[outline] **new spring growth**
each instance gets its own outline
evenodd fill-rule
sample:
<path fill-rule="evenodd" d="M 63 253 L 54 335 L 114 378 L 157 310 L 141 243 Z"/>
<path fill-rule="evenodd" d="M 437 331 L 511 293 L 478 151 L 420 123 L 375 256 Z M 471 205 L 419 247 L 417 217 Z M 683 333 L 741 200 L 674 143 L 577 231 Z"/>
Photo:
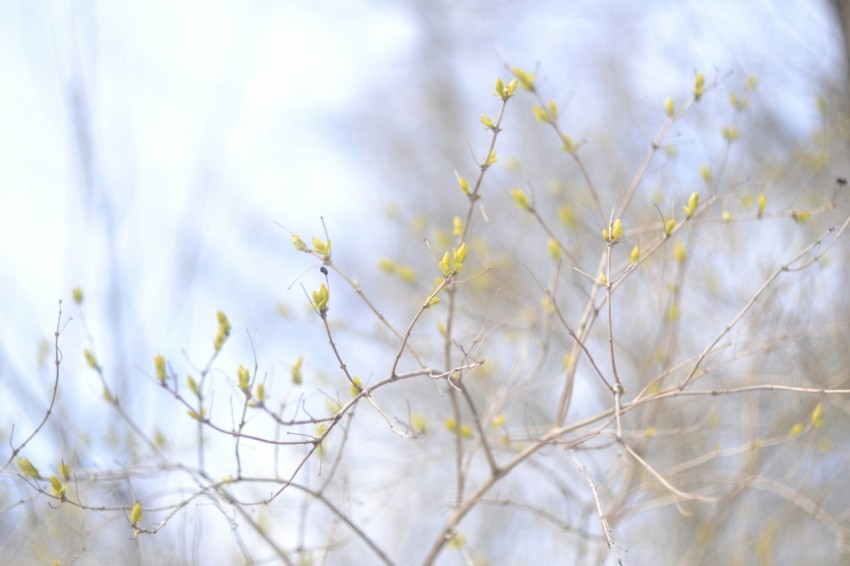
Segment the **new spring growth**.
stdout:
<path fill-rule="evenodd" d="M 494 130 L 495 128 L 495 124 L 490 117 L 483 113 L 481 115 L 481 122 L 487 129 Z"/>
<path fill-rule="evenodd" d="M 231 326 L 227 317 L 223 311 L 217 311 L 217 318 L 219 326 L 217 332 L 214 345 L 216 351 L 220 350 L 224 342 L 230 334 Z"/>
<path fill-rule="evenodd" d="M 324 318 L 328 310 L 329 292 L 325 284 L 323 282 L 318 290 L 312 293 L 313 301 L 313 307 L 319 311 L 320 315 Z"/>
<path fill-rule="evenodd" d="M 250 397 L 250 374 L 247 368 L 240 364 L 237 371 L 238 382 L 238 386 L 241 391 L 247 396 L 245 397 Z"/>
<path fill-rule="evenodd" d="M 805 211 L 801 211 L 797 212 L 792 212 L 792 218 L 797 222 L 802 224 L 808 222 L 811 216 L 809 212 Z"/>
<path fill-rule="evenodd" d="M 668 117 L 672 117 L 675 112 L 675 105 L 673 99 L 670 97 L 666 97 L 663 103 L 665 113 Z"/>
<path fill-rule="evenodd" d="M 671 218 L 672 219 L 667 220 L 665 224 L 665 235 L 670 236 L 674 230 L 676 226 L 676 222 L 675 219 Z"/>
<path fill-rule="evenodd" d="M 631 251 L 629 255 L 629 260 L 631 264 L 637 264 L 640 258 L 640 249 L 639 245 L 635 244 Z"/>
<path fill-rule="evenodd" d="M 506 101 L 514 95 L 518 83 L 516 79 L 511 80 L 506 86 L 501 78 L 497 78 L 495 85 L 495 93 L 501 100 Z"/>
<path fill-rule="evenodd" d="M 518 67 L 513 67 L 512 71 L 519 82 L 519 86 L 525 90 L 533 91 L 535 87 L 535 75 L 531 72 L 525 71 Z"/>
<path fill-rule="evenodd" d="M 350 392 L 353 398 L 359 395 L 363 388 L 362 386 L 362 382 L 359 377 L 353 377 L 352 382 L 350 388 Z"/>
<path fill-rule="evenodd" d="M 65 498 L 66 488 L 56 476 L 51 476 L 50 479 L 51 486 L 53 493 L 56 497 Z"/>
<path fill-rule="evenodd" d="M 463 224 L 462 220 L 460 216 L 454 216 L 453 221 L 453 235 L 460 236 L 463 232 Z"/>
<path fill-rule="evenodd" d="M 192 393 L 199 397 L 200 397 L 200 390 L 199 386 L 197 382 L 192 375 L 187 375 L 187 385 Z"/>
<path fill-rule="evenodd" d="M 80 305 L 84 302 L 84 296 L 82 291 L 80 287 L 75 287 L 72 291 L 72 298 L 75 304 Z"/>
<path fill-rule="evenodd" d="M 557 240 L 553 238 L 549 238 L 547 246 L 548 247 L 548 251 L 551 257 L 557 262 L 561 257 L 561 249 L 559 244 Z"/>
<path fill-rule="evenodd" d="M 468 196 L 471 194 L 470 187 L 468 180 L 464 177 L 456 173 L 458 184 L 461 190 L 464 194 Z"/>
<path fill-rule="evenodd" d="M 705 92 L 705 78 L 703 72 L 698 72 L 695 79 L 695 84 L 693 93 L 694 95 L 695 101 L 699 101 Z"/>
<path fill-rule="evenodd" d="M 67 482 L 70 478 L 70 468 L 64 461 L 59 464 L 59 473 L 62 478 Z"/>
<path fill-rule="evenodd" d="M 331 241 L 324 242 L 320 239 L 316 237 L 312 237 L 312 241 L 314 248 L 315 253 L 319 255 L 324 262 L 328 262 L 330 260 L 331 248 Z"/>
<path fill-rule="evenodd" d="M 721 131 L 723 136 L 726 141 L 731 142 L 738 140 L 740 137 L 740 132 L 738 128 L 730 126 L 728 127 L 723 127 Z"/>
<path fill-rule="evenodd" d="M 295 385 L 301 385 L 303 382 L 302 366 L 303 364 L 303 357 L 299 357 L 296 361 L 292 366 L 291 370 L 292 382 Z"/>
<path fill-rule="evenodd" d="M 576 151 L 578 147 L 567 134 L 562 134 L 562 145 L 561 150 L 568 153 L 572 153 Z"/>
<path fill-rule="evenodd" d="M 610 233 L 608 229 L 603 229 L 603 238 L 610 243 L 615 243 L 619 241 L 624 235 L 624 231 L 621 219 L 617 218 L 613 223 L 610 228 Z"/>
<path fill-rule="evenodd" d="M 513 199 L 517 206 L 524 210 L 529 211 L 533 210 L 530 200 L 527 194 L 519 188 L 513 188 L 510 193 Z"/>
<path fill-rule="evenodd" d="M 699 192 L 692 192 L 689 198 L 687 206 L 683 208 L 686 218 L 690 219 L 693 216 L 699 205 Z"/>
<path fill-rule="evenodd" d="M 677 262 L 682 263 L 686 260 L 687 256 L 685 245 L 680 241 L 678 241 L 674 244 L 673 253 L 674 258 Z"/>
<path fill-rule="evenodd" d="M 97 370 L 99 366 L 98 367 L 97 361 L 93 353 L 89 349 L 85 349 L 84 354 L 87 364 L 92 368 Z"/>
<path fill-rule="evenodd" d="M 811 414 L 810 419 L 811 424 L 815 428 L 820 428 L 823 424 L 823 407 L 821 402 L 818 402 Z"/>
<path fill-rule="evenodd" d="M 485 169 L 496 163 L 497 159 L 495 150 L 492 150 L 488 155 L 484 163 L 481 164 L 482 169 Z"/>
<path fill-rule="evenodd" d="M 296 250 L 303 252 L 310 252 L 310 250 L 303 241 L 298 235 L 292 234 L 291 239 Z"/>
<path fill-rule="evenodd" d="M 447 250 L 439 264 L 440 271 L 446 278 L 458 272 L 462 269 L 463 264 L 468 248 L 467 244 L 464 242 L 458 247 L 453 249 L 451 255 Z"/>
<path fill-rule="evenodd" d="M 135 527 L 143 518 L 142 508 L 140 503 L 136 502 L 132 508 L 129 519 L 130 519 L 131 525 Z"/>
<path fill-rule="evenodd" d="M 165 359 L 163 355 L 157 355 L 154 357 L 156 377 L 158 381 L 162 384 L 164 384 L 167 378 Z"/>
<path fill-rule="evenodd" d="M 767 200 L 766 196 L 762 191 L 759 195 L 757 199 L 757 215 L 760 219 L 765 211 Z"/>
<path fill-rule="evenodd" d="M 35 479 L 40 479 L 40 474 L 36 467 L 25 457 L 18 458 L 17 464 L 19 469 L 24 476 L 29 477 Z"/>

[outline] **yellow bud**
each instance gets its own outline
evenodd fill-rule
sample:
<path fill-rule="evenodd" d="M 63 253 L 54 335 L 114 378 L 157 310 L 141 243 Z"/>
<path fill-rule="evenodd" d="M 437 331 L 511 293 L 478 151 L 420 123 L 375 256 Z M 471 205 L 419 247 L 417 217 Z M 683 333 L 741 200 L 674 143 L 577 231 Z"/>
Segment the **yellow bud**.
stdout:
<path fill-rule="evenodd" d="M 730 142 L 738 140 L 740 137 L 740 130 L 736 127 L 723 127 L 721 131 L 724 139 Z"/>
<path fill-rule="evenodd" d="M 699 205 L 699 192 L 692 192 L 689 198 L 687 206 L 683 208 L 686 218 L 691 218 L 695 212 Z"/>
<path fill-rule="evenodd" d="M 617 218 L 614 222 L 612 226 L 611 237 L 614 242 L 618 241 L 622 238 L 624 234 L 624 230 L 623 228 L 621 219 Z"/>
<path fill-rule="evenodd" d="M 578 223 L 575 217 L 575 215 L 571 207 L 565 204 L 560 206 L 557 211 L 558 217 L 561 222 L 566 226 L 571 229 L 575 229 L 578 227 Z"/>
<path fill-rule="evenodd" d="M 552 258 L 557 261 L 561 258 L 561 248 L 557 240 L 550 238 L 547 245 L 549 253 Z"/>
<path fill-rule="evenodd" d="M 665 235 L 670 236 L 674 230 L 676 226 L 676 223 L 675 219 L 671 218 L 665 224 Z"/>
<path fill-rule="evenodd" d="M 506 417 L 502 414 L 498 414 L 492 419 L 491 423 L 491 427 L 495 429 L 497 429 L 501 427 L 505 422 L 506 421 Z"/>
<path fill-rule="evenodd" d="M 416 275 L 415 271 L 412 267 L 404 265 L 405 266 L 398 266 L 397 273 L 400 279 L 406 283 L 411 283 L 416 280 Z"/>
<path fill-rule="evenodd" d="M 425 306 L 425 308 L 429 308 L 435 305 L 440 302 L 440 297 L 435 295 L 429 299 Z"/>
<path fill-rule="evenodd" d="M 532 111 L 534 115 L 536 120 L 541 123 L 549 121 L 549 118 L 546 112 L 541 106 L 537 105 L 532 105 Z"/>
<path fill-rule="evenodd" d="M 675 302 L 673 302 L 668 309 L 667 313 L 667 317 L 669 321 L 674 322 L 679 320 L 681 314 L 679 305 Z"/>
<path fill-rule="evenodd" d="M 668 117 L 672 117 L 675 112 L 675 103 L 671 97 L 666 97 L 663 104 L 665 112 Z"/>
<path fill-rule="evenodd" d="M 496 79 L 495 87 L 496 95 L 500 97 L 504 97 L 505 86 L 504 85 L 503 81 L 500 77 Z"/>
<path fill-rule="evenodd" d="M 818 402 L 811 414 L 810 421 L 814 428 L 820 428 L 823 424 L 823 407 L 821 402 Z"/>
<path fill-rule="evenodd" d="M 424 434 L 427 430 L 428 424 L 426 418 L 420 414 L 414 413 L 411 419 L 411 427 L 416 433 L 420 434 Z"/>
<path fill-rule="evenodd" d="M 561 149 L 566 152 L 571 153 L 575 151 L 577 147 L 572 140 L 568 134 L 562 134 L 562 145 Z"/>
<path fill-rule="evenodd" d="M 132 508 L 130 515 L 130 519 L 131 525 L 135 526 L 142 520 L 143 516 L 141 504 L 137 502 Z"/>
<path fill-rule="evenodd" d="M 488 129 L 494 129 L 495 125 L 491 118 L 489 118 L 486 114 L 482 113 L 481 116 L 481 123 Z"/>
<path fill-rule="evenodd" d="M 468 439 L 472 437 L 472 429 L 470 425 L 462 425 L 461 428 L 460 432 L 462 437 L 466 439 Z"/>
<path fill-rule="evenodd" d="M 88 349 L 84 349 L 84 355 L 88 365 L 94 369 L 98 369 L 98 365 L 95 357 L 93 353 Z"/>
<path fill-rule="evenodd" d="M 437 325 L 437 329 L 440 334 L 440 335 L 445 336 L 446 332 L 446 328 L 445 324 L 441 321 L 438 321 Z"/>
<path fill-rule="evenodd" d="M 513 188 L 510 193 L 516 205 L 524 210 L 531 212 L 532 208 L 528 195 L 518 188 Z"/>
<path fill-rule="evenodd" d="M 553 100 L 550 100 L 547 106 L 547 111 L 550 117 L 553 121 L 557 119 L 558 113 L 558 108 L 556 104 Z"/>
<path fill-rule="evenodd" d="M 456 236 L 460 236 L 463 232 L 463 222 L 460 216 L 454 216 L 453 221 L 453 234 Z"/>
<path fill-rule="evenodd" d="M 225 313 L 221 310 L 217 311 L 217 320 L 220 326 L 223 326 L 230 327 L 230 325 L 227 317 Z"/>
<path fill-rule="evenodd" d="M 519 82 L 520 87 L 526 90 L 533 91 L 535 78 L 534 73 L 528 72 L 523 70 L 518 67 L 513 67 L 512 70 L 516 78 Z"/>
<path fill-rule="evenodd" d="M 746 90 L 751 92 L 757 89 L 758 84 L 758 80 L 757 76 L 751 74 L 747 78 L 745 86 Z"/>
<path fill-rule="evenodd" d="M 709 166 L 704 164 L 700 168 L 700 173 L 703 180 L 706 185 L 710 185 L 713 180 L 713 175 Z"/>
<path fill-rule="evenodd" d="M 62 478 L 67 482 L 70 478 L 70 471 L 69 467 L 65 462 L 61 462 L 59 468 L 59 473 Z"/>
<path fill-rule="evenodd" d="M 244 392 L 248 396 L 250 396 L 250 374 L 247 368 L 240 364 L 237 369 L 238 385 L 239 389 Z"/>
<path fill-rule="evenodd" d="M 154 357 L 156 376 L 160 383 L 165 383 L 167 378 L 165 360 L 162 355 L 157 355 Z"/>
<path fill-rule="evenodd" d="M 631 264 L 637 264 L 640 258 L 640 249 L 639 245 L 635 244 L 631 251 L 629 255 L 629 260 Z"/>
<path fill-rule="evenodd" d="M 350 392 L 352 396 L 357 396 L 363 389 L 362 385 L 362 381 L 357 377 L 353 377 L 352 382 L 350 386 Z"/>
<path fill-rule="evenodd" d="M 303 241 L 298 235 L 293 234 L 291 237 L 294 247 L 299 251 L 305 252 L 309 252 L 309 249 Z"/>
<path fill-rule="evenodd" d="M 673 254 L 676 261 L 682 263 L 687 259 L 686 249 L 684 245 L 681 241 L 677 241 L 674 245 Z"/>
<path fill-rule="evenodd" d="M 767 199 L 766 195 L 762 191 L 759 195 L 757 199 L 757 211 L 758 217 L 762 216 L 764 212 L 766 207 Z"/>
<path fill-rule="evenodd" d="M 460 271 L 464 262 L 468 249 L 467 243 L 463 242 L 459 247 L 454 250 L 453 255 L 453 267 L 455 271 Z"/>
<path fill-rule="evenodd" d="M 732 216 L 730 212 L 728 210 L 724 210 L 721 215 L 721 219 L 725 222 L 729 222 L 732 220 Z"/>
<path fill-rule="evenodd" d="M 698 72 L 695 79 L 694 94 L 695 101 L 699 101 L 705 92 L 705 78 L 703 72 Z"/>
<path fill-rule="evenodd" d="M 20 471 L 22 472 L 24 476 L 36 479 L 40 479 L 40 475 L 36 467 L 25 457 L 18 458 L 17 464 Z"/>
<path fill-rule="evenodd" d="M 51 476 L 50 479 L 51 486 L 53 493 L 56 497 L 65 498 L 66 488 L 56 476 Z"/>
<path fill-rule="evenodd" d="M 489 154 L 486 160 L 482 165 L 483 168 L 486 168 L 496 163 L 497 159 L 496 155 L 495 150 L 492 150 Z"/>
<path fill-rule="evenodd" d="M 393 260 L 387 258 L 383 258 L 378 261 L 378 266 L 380 270 L 386 273 L 392 273 L 395 269 L 395 264 Z"/>
<path fill-rule="evenodd" d="M 651 437 L 655 436 L 656 432 L 656 428 L 653 426 L 648 426 L 644 431 L 644 436 L 647 437 Z"/>
<path fill-rule="evenodd" d="M 447 277 L 451 274 L 451 257 L 448 251 L 446 251 L 442 259 L 439 263 L 439 267 L 442 274 Z"/>
<path fill-rule="evenodd" d="M 329 309 L 328 305 L 329 299 L 329 293 L 326 286 L 323 282 L 318 290 L 312 293 L 313 299 L 313 305 L 315 309 L 319 311 L 320 315 L 324 316 Z"/>
<path fill-rule="evenodd" d="M 598 277 L 598 281 L 602 286 L 607 285 L 608 280 L 607 279 L 606 275 L 604 273 L 600 273 Z"/>
<path fill-rule="evenodd" d="M 506 86 L 504 91 L 503 100 L 506 100 L 511 97 L 514 96 L 518 83 L 517 79 L 512 79 Z"/>
<path fill-rule="evenodd" d="M 314 250 L 324 261 L 328 261 L 330 259 L 331 249 L 332 244 L 330 240 L 324 242 L 320 239 L 316 237 L 312 237 L 312 242 L 314 246 Z"/>
<path fill-rule="evenodd" d="M 303 357 L 299 357 L 293 365 L 291 369 L 292 380 L 293 384 L 297 385 L 301 385 L 303 382 L 302 367 L 303 361 Z"/>
<path fill-rule="evenodd" d="M 467 538 L 464 534 L 460 533 L 456 533 L 449 539 L 448 544 L 449 547 L 454 550 L 458 550 L 466 546 L 467 542 Z"/>
<path fill-rule="evenodd" d="M 792 217 L 796 222 L 801 223 L 805 223 L 809 221 L 810 217 L 810 213 L 806 211 L 802 211 L 798 212 L 792 212 Z"/>
<path fill-rule="evenodd" d="M 192 375 L 187 375 L 187 383 L 189 388 L 191 392 L 197 396 L 200 396 L 200 392 L 198 384 Z"/>
<path fill-rule="evenodd" d="M 793 438 L 795 438 L 800 435 L 804 428 L 804 425 L 800 422 L 796 422 L 792 427 L 789 432 L 789 435 Z"/>
<path fill-rule="evenodd" d="M 465 177 L 458 175 L 457 177 L 458 183 L 460 188 L 464 194 L 469 195 L 470 193 L 470 187 L 469 183 Z"/>
<path fill-rule="evenodd" d="M 457 429 L 457 423 L 455 419 L 451 417 L 449 417 L 444 420 L 444 427 L 450 432 L 455 432 Z"/>
<path fill-rule="evenodd" d="M 267 396 L 264 389 L 264 384 L 260 383 L 256 385 L 254 397 L 260 404 L 267 399 Z"/>
<path fill-rule="evenodd" d="M 80 287 L 74 287 L 72 291 L 72 297 L 75 304 L 80 305 L 83 303 L 84 297 L 83 293 Z"/>
<path fill-rule="evenodd" d="M 193 419 L 199 421 L 203 421 L 204 419 L 203 415 L 204 411 L 203 410 L 199 413 L 192 409 L 188 409 L 187 412 L 188 416 Z"/>

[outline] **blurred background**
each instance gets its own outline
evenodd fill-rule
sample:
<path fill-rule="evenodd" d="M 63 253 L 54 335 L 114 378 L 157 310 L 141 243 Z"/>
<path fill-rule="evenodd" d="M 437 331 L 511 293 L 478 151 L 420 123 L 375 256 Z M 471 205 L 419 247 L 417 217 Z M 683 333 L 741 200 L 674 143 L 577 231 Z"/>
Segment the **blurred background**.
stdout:
<path fill-rule="evenodd" d="M 320 410 L 339 385 L 335 359 L 304 293 L 324 281 L 317 262 L 293 249 L 291 234 L 332 239 L 335 265 L 360 282 L 392 323 L 403 329 L 438 275 L 434 265 L 451 241 L 452 218 L 467 210 L 455 174 L 474 178 L 490 138 L 478 117 L 499 113 L 492 85 L 514 65 L 536 73 L 538 89 L 556 105 L 610 212 L 665 120 L 662 101 L 669 96 L 683 105 L 700 70 L 713 89 L 686 120 L 676 123 L 638 191 L 641 199 L 625 227 L 650 224 L 683 205 L 702 186 L 701 165 L 724 174 L 717 184 L 736 197 L 721 206 L 747 215 L 746 200 L 766 191 L 779 210 L 828 208 L 804 230 L 782 239 L 769 229 L 746 228 L 703 254 L 734 257 L 737 261 L 693 275 L 706 286 L 729 288 L 720 304 L 691 298 L 703 324 L 688 325 L 677 340 L 702 344 L 774 268 L 848 211 L 845 200 L 835 204 L 836 179 L 846 176 L 847 71 L 842 2 L 646 2 L 360 1 L 342 3 L 57 1 L 40 2 L 0 1 L 0 62 L 6 86 L 0 92 L 0 429 L 3 456 L 39 423 L 51 394 L 58 299 L 63 299 L 61 404 L 26 452 L 32 461 L 55 462 L 58 453 L 82 468 L 135 469 L 143 459 L 101 395 L 103 385 L 83 361 L 83 349 L 92 349 L 123 406 L 146 432 L 165 434 L 174 455 L 193 454 L 194 426 L 173 424 L 186 413 L 153 383 L 153 356 L 162 353 L 180 376 L 206 364 L 216 330 L 216 310 L 225 311 L 233 325 L 231 340 L 217 361 L 218 408 L 229 422 L 228 389 L 238 363 L 258 364 L 273 398 L 296 404 L 302 395 L 290 386 L 290 368 L 301 356 L 312 392 L 302 394 Z M 475 212 L 479 267 L 500 266 L 469 301 L 467 337 L 491 323 L 507 330 L 492 343 L 526 344 L 515 353 L 490 358 L 522 388 L 528 372 L 560 367 L 569 339 L 543 347 L 534 313 L 550 273 L 544 234 L 512 205 L 510 188 L 521 185 L 555 225 L 560 217 L 574 256 L 596 255 L 585 235 L 601 231 L 574 164 L 563 156 L 551 131 L 535 123 L 529 95 L 509 103 L 495 166 L 484 182 L 486 220 Z M 14 466 L 3 473 L 8 495 L 0 495 L 0 553 L 20 564 L 49 561 L 102 563 L 119 555 L 137 563 L 247 560 L 243 543 L 209 542 L 209 533 L 228 532 L 228 522 L 184 517 L 142 542 L 132 542 L 123 517 L 66 516 L 59 525 L 40 519 L 48 504 L 16 505 L 33 494 L 13 478 Z M 450 497 L 398 527 L 403 510 L 381 511 L 398 494 L 427 507 L 430 492 L 406 492 L 411 476 L 439 489 L 450 470 L 415 464 L 440 447 L 418 448 L 419 460 L 407 462 L 379 418 L 363 406 L 364 430 L 352 432 L 352 476 L 367 485 L 342 499 L 362 511 L 396 561 L 416 562 L 445 517 Z M 804 327 L 829 315 L 841 325 L 813 345 L 804 331 L 791 340 L 801 366 L 823 361 L 832 376 L 846 345 L 846 253 L 834 255 L 829 270 L 781 301 L 755 326 Z M 472 519 L 491 563 L 595 562 L 600 536 L 592 512 L 576 530 L 541 530 L 517 517 Z M 352 292 L 339 292 L 331 310 L 347 358 L 366 382 L 386 376 L 394 347 Z M 639 523 L 625 523 L 619 532 L 625 562 L 749 563 L 753 547 L 694 552 L 689 538 L 699 525 L 642 536 Z M 648 337 L 640 310 L 665 311 L 667 297 L 648 299 L 624 315 L 627 366 L 638 376 L 672 348 L 666 335 Z M 300 528 L 281 535 L 287 547 L 321 545 L 328 519 L 318 511 L 306 519 L 301 500 L 256 513 L 301 518 Z M 433 396 L 433 402 L 417 408 L 438 432 L 445 413 L 432 383 L 387 400 L 400 418 L 408 418 L 411 399 Z M 744 93 L 750 80 L 758 80 L 738 125 L 744 134 L 731 152 L 719 131 L 735 117 L 728 93 Z M 537 411 L 551 409 L 550 393 L 541 385 L 517 408 L 520 435 L 531 435 Z M 799 531 L 815 539 L 820 563 L 840 563 L 831 533 Z M 212 477 L 230 474 L 232 447 L 210 445 Z M 573 408 L 584 417 L 610 402 L 587 381 L 576 387 L 592 400 Z M 846 453 L 813 475 L 824 481 L 844 469 Z M 581 293 L 582 275 L 566 273 L 561 294 Z M 246 466 L 268 467 L 268 449 L 258 446 Z M 645 285 L 648 297 L 661 288 L 663 265 Z M 345 552 L 326 556 L 327 563 L 362 563 Z M 727 539 L 754 537 L 732 520 Z M 736 428 L 729 443 L 765 434 Z M 445 563 L 468 563 L 468 555 L 446 553 Z M 70 300 L 74 286 L 86 295 L 82 308 Z M 122 535 L 107 542 L 97 536 L 103 527 Z M 564 496 L 577 476 L 571 478 L 554 490 Z M 523 492 L 531 499 L 546 499 L 542 489 Z M 435 321 L 430 321 L 434 350 L 439 351 Z M 674 509 L 659 521 L 681 522 Z M 315 461 L 303 473 L 318 478 Z M 579 314 L 580 300 L 564 311 Z"/>

